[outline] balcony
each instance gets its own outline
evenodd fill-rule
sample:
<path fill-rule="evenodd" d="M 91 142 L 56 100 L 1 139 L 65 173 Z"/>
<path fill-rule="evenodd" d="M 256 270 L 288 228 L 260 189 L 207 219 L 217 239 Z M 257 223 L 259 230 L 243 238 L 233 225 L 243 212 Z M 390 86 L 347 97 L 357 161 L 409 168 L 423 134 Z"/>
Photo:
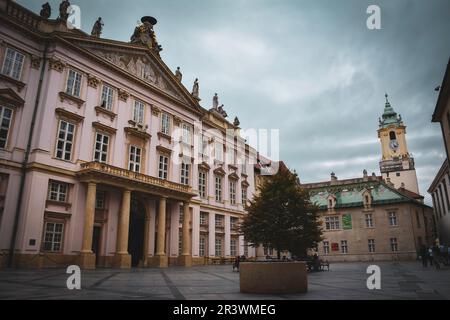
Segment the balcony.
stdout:
<path fill-rule="evenodd" d="M 94 162 L 87 162 L 80 165 L 81 169 L 77 174 L 81 181 L 92 181 L 124 188 L 129 188 L 132 190 L 164 196 L 167 196 L 182 200 L 189 199 L 196 195 L 189 186 L 162 179 L 110 165 L 104 163 Z"/>

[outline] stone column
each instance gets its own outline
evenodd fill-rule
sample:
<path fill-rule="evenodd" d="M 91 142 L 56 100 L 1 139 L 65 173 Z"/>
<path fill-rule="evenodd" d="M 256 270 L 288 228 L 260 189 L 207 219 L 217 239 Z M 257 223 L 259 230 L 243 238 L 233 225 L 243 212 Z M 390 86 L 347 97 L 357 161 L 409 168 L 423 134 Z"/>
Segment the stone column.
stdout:
<path fill-rule="evenodd" d="M 165 247 L 166 215 L 166 205 L 167 197 L 161 197 L 159 201 L 158 221 L 156 251 L 156 267 L 168 267 L 168 258 L 165 252 Z"/>
<path fill-rule="evenodd" d="M 92 250 L 93 229 L 94 225 L 95 213 L 96 187 L 96 183 L 92 182 L 88 182 L 87 186 L 87 190 L 85 206 L 85 216 L 83 234 L 82 245 L 80 253 L 79 262 L 80 268 L 85 269 L 95 269 L 96 257 Z"/>
<path fill-rule="evenodd" d="M 118 227 L 116 248 L 115 267 L 122 268 L 131 268 L 131 256 L 128 252 L 129 225 L 130 215 L 130 209 L 131 191 L 127 189 L 123 190 L 121 209 L 119 215 Z"/>
<path fill-rule="evenodd" d="M 192 267 L 192 256 L 190 252 L 191 243 L 190 228 L 190 213 L 189 202 L 185 201 L 183 204 L 183 213 L 182 236 L 182 253 L 179 259 L 180 265 L 187 267 Z"/>
<path fill-rule="evenodd" d="M 143 254 L 143 265 L 144 267 L 148 266 L 149 245 L 150 233 L 150 220 L 151 222 L 150 214 L 150 210 L 147 205 L 146 211 L 144 229 L 144 235 Z"/>

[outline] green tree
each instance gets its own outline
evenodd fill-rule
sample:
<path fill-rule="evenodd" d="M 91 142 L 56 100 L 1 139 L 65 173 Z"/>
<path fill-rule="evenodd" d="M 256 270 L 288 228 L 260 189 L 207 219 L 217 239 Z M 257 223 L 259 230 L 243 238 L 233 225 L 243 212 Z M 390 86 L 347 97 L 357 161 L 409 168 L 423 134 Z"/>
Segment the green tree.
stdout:
<path fill-rule="evenodd" d="M 286 250 L 297 256 L 302 256 L 306 255 L 308 249 L 316 247 L 318 242 L 322 240 L 322 233 L 318 216 L 318 209 L 315 205 L 311 203 L 308 190 L 301 188 L 298 182 L 297 175 L 292 173 L 284 167 L 280 167 L 280 170 L 275 175 L 269 176 L 264 176 L 255 196 L 247 208 L 248 213 L 244 218 L 242 223 L 240 229 L 251 246 L 263 245 L 277 250 L 279 260 L 281 251 Z"/>

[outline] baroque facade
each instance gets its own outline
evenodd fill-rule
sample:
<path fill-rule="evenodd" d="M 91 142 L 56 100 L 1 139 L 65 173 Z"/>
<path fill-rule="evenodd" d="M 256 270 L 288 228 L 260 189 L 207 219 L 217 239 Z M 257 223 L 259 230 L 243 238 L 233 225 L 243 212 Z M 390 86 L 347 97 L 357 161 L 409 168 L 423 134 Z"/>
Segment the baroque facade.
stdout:
<path fill-rule="evenodd" d="M 406 128 L 400 116 L 394 110 L 387 99 L 386 94 L 386 102 L 383 114 L 379 121 L 378 136 L 380 140 L 382 155 L 380 163 L 381 177 L 375 174 L 369 175 L 365 169 L 362 177 L 351 179 L 339 180 L 333 172 L 329 181 L 315 183 L 301 184 L 302 187 L 309 189 L 312 203 L 318 204 L 323 232 L 323 241 L 319 244 L 317 251 L 322 258 L 331 261 L 365 261 L 388 260 L 407 260 L 416 258 L 421 246 L 433 244 L 436 238 L 433 213 L 433 209 L 423 203 L 423 196 L 419 195 L 418 184 L 413 159 L 408 151 L 405 138 Z"/>
<path fill-rule="evenodd" d="M 450 59 L 449 59 L 443 80 L 434 112 L 432 118 L 432 122 L 436 122 L 440 124 L 442 133 L 446 158 L 430 186 L 428 190 L 432 197 L 435 210 L 435 216 L 440 242 L 443 244 L 450 244 L 450 174 L 448 161 L 449 157 L 450 143 Z"/>
<path fill-rule="evenodd" d="M 50 20 L 47 7 L 38 15 L 10 0 L 0 0 L 0 114 L 1 118 L 0 139 L 0 265 L 10 262 L 19 267 L 41 267 L 77 264 L 84 268 L 103 266 L 124 267 L 206 264 L 240 255 L 255 257 L 255 249 L 248 246 L 236 229 L 245 212 L 245 205 L 255 190 L 255 176 L 252 161 L 257 153 L 240 137 L 239 120 L 229 122 L 215 95 L 212 108 L 206 109 L 200 105 L 198 79 L 191 92 L 182 85 L 181 71 L 171 72 L 160 56 L 161 46 L 157 43 L 154 29 L 156 18 L 144 17 L 128 42 L 100 38 L 102 23 L 98 20 L 90 36 L 77 29 L 68 29 L 64 10 L 56 20 Z"/>

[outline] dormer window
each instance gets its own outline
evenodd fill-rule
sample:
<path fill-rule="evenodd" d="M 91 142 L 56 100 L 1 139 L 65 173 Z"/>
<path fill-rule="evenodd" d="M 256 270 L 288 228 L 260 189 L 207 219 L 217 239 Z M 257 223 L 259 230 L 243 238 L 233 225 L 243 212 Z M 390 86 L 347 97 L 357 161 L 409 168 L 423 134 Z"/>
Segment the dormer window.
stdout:
<path fill-rule="evenodd" d="M 336 198 L 332 195 L 330 195 L 327 199 L 328 203 L 327 207 L 329 208 L 327 209 L 334 209 L 336 205 Z"/>
<path fill-rule="evenodd" d="M 362 197 L 363 203 L 365 208 L 369 208 L 371 206 L 372 202 L 372 196 L 370 190 L 368 189 L 363 192 Z"/>

